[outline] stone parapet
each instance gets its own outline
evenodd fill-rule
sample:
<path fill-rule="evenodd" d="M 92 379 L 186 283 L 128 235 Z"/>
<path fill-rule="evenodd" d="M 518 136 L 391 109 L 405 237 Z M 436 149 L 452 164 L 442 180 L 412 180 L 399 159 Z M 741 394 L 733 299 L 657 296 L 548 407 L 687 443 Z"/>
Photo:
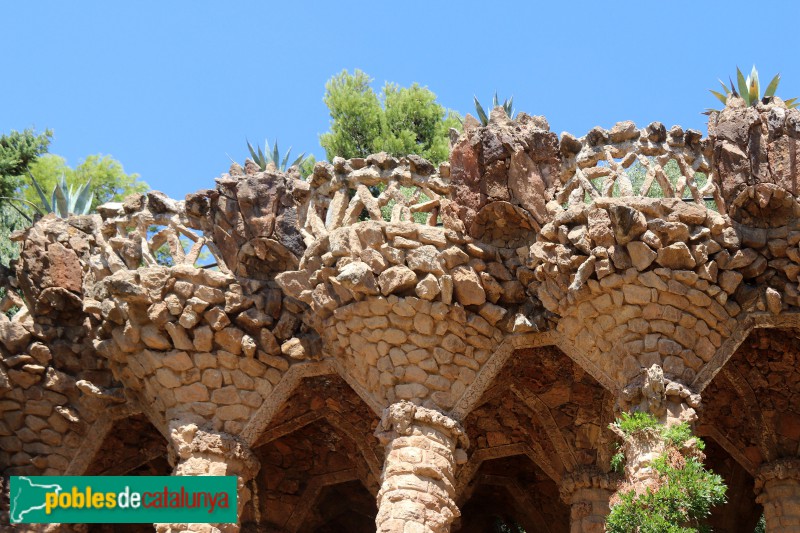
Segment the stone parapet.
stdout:
<path fill-rule="evenodd" d="M 468 445 L 468 440 L 461 426 L 454 420 L 436 411 L 414 405 L 410 402 L 403 401 L 390 405 L 385 411 L 376 435 L 387 448 L 381 488 L 378 494 L 377 530 L 381 533 L 444 533 L 450 531 L 450 525 L 461 513 L 455 502 L 455 487 L 454 472 L 456 464 L 466 461 L 465 449 Z"/>

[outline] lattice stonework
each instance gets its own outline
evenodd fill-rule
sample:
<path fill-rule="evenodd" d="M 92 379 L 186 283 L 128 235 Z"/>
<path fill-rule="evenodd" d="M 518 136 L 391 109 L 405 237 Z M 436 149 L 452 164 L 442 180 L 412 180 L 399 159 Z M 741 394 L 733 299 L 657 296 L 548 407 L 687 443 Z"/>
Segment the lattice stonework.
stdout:
<path fill-rule="evenodd" d="M 685 130 L 677 125 L 667 131 L 663 124 L 655 122 L 640 130 L 631 122 L 620 122 L 609 131 L 598 128 L 593 129 L 584 137 L 577 139 L 568 133 L 563 133 L 561 141 L 561 152 L 565 156 L 562 171 L 562 187 L 557 196 L 558 202 L 573 205 L 584 202 L 587 196 L 591 200 L 605 196 L 653 196 L 656 183 L 661 189 L 659 196 L 686 199 L 702 204 L 705 197 L 712 197 L 719 207 L 724 204 L 711 176 L 711 144 L 696 130 Z M 637 161 L 643 168 L 645 175 L 641 183 L 633 183 L 628 172 Z M 664 167 L 673 160 L 681 174 L 674 184 L 668 177 Z"/>
<path fill-rule="evenodd" d="M 307 203 L 299 212 L 301 226 L 307 243 L 326 235 L 333 230 L 366 219 L 396 222 L 421 222 L 414 214 L 424 214 L 424 223 L 434 226 L 438 224 L 441 199 L 449 194 L 449 164 L 443 163 L 437 171 L 430 163 L 419 157 L 411 156 L 399 160 L 382 153 L 364 159 L 356 158 L 345 161 L 341 158 L 335 158 L 333 164 L 318 163 L 310 179 L 312 192 Z"/>
<path fill-rule="evenodd" d="M 151 193 L 146 196 L 137 197 L 140 205 L 125 205 L 117 203 L 105 204 L 99 208 L 104 224 L 97 238 L 104 252 L 103 256 L 112 273 L 122 269 L 134 270 L 141 267 L 159 266 L 158 251 L 174 265 L 196 266 L 204 247 L 213 256 L 215 264 L 222 272 L 229 272 L 220 252 L 214 242 L 195 228 L 191 227 L 185 212 L 183 202 L 177 202 L 157 193 Z M 187 253 L 181 240 L 181 236 L 185 237 L 192 245 Z"/>

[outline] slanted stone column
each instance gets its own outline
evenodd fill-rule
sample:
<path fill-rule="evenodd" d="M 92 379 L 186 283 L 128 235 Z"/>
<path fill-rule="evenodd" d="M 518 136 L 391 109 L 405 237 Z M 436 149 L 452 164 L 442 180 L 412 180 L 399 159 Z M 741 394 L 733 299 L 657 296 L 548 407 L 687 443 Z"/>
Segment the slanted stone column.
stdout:
<path fill-rule="evenodd" d="M 757 474 L 755 483 L 756 501 L 763 506 L 767 532 L 795 533 L 800 532 L 800 459 L 792 458 L 790 459 L 780 459 L 762 466 Z"/>
<path fill-rule="evenodd" d="M 665 379 L 662 368 L 658 365 L 653 365 L 623 390 L 617 407 L 622 412 L 650 412 L 662 425 L 671 426 L 686 422 L 693 424 L 697 418 L 695 409 L 700 403 L 700 396 L 681 383 Z M 626 462 L 625 471 L 625 485 L 620 489 L 625 490 L 632 488 L 643 491 L 657 480 L 657 474 L 651 466 L 652 461 L 666 451 L 666 444 L 658 429 L 647 429 L 631 435 L 624 434 L 612 426 L 612 430 L 623 440 L 623 450 Z M 687 444 L 687 449 L 680 452 L 685 455 L 702 456 L 701 452 L 694 448 L 695 440 L 691 439 Z"/>
<path fill-rule="evenodd" d="M 386 456 L 382 477 L 382 485 L 377 497 L 378 509 L 376 524 L 378 533 L 449 533 L 451 522 L 461 514 L 455 502 L 454 470 L 456 465 L 466 461 L 467 438 L 459 423 L 437 411 L 415 405 L 407 401 L 401 401 L 391 405 L 385 410 L 376 434 L 386 448 Z"/>
<path fill-rule="evenodd" d="M 234 475 L 238 477 L 237 496 L 237 516 L 240 517 L 244 506 L 251 498 L 251 493 L 246 483 L 255 477 L 260 467 L 260 463 L 247 446 L 233 435 L 202 430 L 192 423 L 188 424 L 177 421 L 170 425 L 171 432 L 170 437 L 173 446 L 169 451 L 170 462 L 175 465 L 174 476 L 229 476 Z M 239 523 L 233 524 L 156 524 L 156 532 L 161 533 L 197 532 L 210 533 L 231 533 L 239 531 Z"/>
<path fill-rule="evenodd" d="M 620 480 L 618 476 L 602 472 L 594 468 L 577 471 L 565 476 L 561 483 L 560 490 L 562 500 L 570 506 L 570 533 L 603 533 L 605 529 L 605 520 L 610 510 L 609 505 L 610 500 Z"/>

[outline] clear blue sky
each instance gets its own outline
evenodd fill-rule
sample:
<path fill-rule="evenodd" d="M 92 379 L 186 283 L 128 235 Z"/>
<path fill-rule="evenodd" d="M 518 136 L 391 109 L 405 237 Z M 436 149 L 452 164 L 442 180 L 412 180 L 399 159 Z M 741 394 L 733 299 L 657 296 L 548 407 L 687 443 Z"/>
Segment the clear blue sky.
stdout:
<path fill-rule="evenodd" d="M 755 62 L 764 82 L 779 70 L 783 76 L 778 96 L 800 96 L 798 45 L 800 2 L 702 2 L 521 2 L 359 2 L 111 1 L 5 1 L 0 3 L 0 132 L 31 127 L 55 130 L 51 152 L 64 156 L 72 166 L 93 153 L 110 154 L 157 189 L 177 198 L 198 189 L 213 187 L 213 178 L 228 170 L 230 156 L 242 162 L 246 155 L 245 137 L 258 142 L 277 136 L 283 149 L 289 146 L 325 158 L 317 139 L 328 129 L 329 117 L 322 101 L 325 81 L 340 70 L 359 68 L 374 78 L 376 91 L 387 81 L 427 85 L 445 106 L 465 113 L 471 110 L 473 93 L 486 103 L 496 89 L 502 96 L 513 95 L 516 110 L 545 115 L 555 132 L 569 131 L 579 137 L 596 125 L 608 127 L 621 120 L 634 120 L 640 127 L 654 120 L 705 130 L 704 109 L 718 104 L 707 91 L 740 67 L 748 70 Z"/>

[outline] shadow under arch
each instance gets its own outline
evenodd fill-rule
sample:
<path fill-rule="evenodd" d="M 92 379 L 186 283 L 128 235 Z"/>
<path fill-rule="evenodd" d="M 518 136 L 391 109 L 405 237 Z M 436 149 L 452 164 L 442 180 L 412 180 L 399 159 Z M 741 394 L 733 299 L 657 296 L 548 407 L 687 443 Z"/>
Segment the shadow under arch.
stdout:
<path fill-rule="evenodd" d="M 163 436 L 143 414 L 137 414 L 123 419 L 117 420 L 105 436 L 101 445 L 88 467 L 82 475 L 114 476 L 123 475 L 170 475 L 172 470 L 167 461 L 168 443 Z"/>
<path fill-rule="evenodd" d="M 242 517 L 243 531 L 336 531 L 337 525 L 349 524 L 347 531 L 374 531 L 377 508 L 375 501 L 383 462 L 383 448 L 373 434 L 379 418 L 338 373 L 302 378 L 292 393 L 276 411 L 269 425 L 253 440 L 252 449 L 262 466 L 253 483 L 254 502 L 246 507 Z M 349 508 L 357 510 L 352 516 L 338 512 Z"/>
<path fill-rule="evenodd" d="M 154 425 L 149 421 L 145 415 L 140 413 L 116 420 L 104 437 L 99 448 L 82 475 L 113 476 L 168 476 L 173 472 L 167 460 L 167 441 Z M 153 528 L 152 524 L 89 524 L 86 533 L 152 533 Z"/>
<path fill-rule="evenodd" d="M 561 501 L 558 486 L 547 474 L 526 455 L 520 454 L 483 461 L 469 486 L 469 495 L 461 506 L 461 516 L 452 531 L 462 533 L 485 533 L 509 531 L 517 533 L 521 527 L 526 533 L 568 533 L 570 525 L 570 511 L 568 506 Z"/>

